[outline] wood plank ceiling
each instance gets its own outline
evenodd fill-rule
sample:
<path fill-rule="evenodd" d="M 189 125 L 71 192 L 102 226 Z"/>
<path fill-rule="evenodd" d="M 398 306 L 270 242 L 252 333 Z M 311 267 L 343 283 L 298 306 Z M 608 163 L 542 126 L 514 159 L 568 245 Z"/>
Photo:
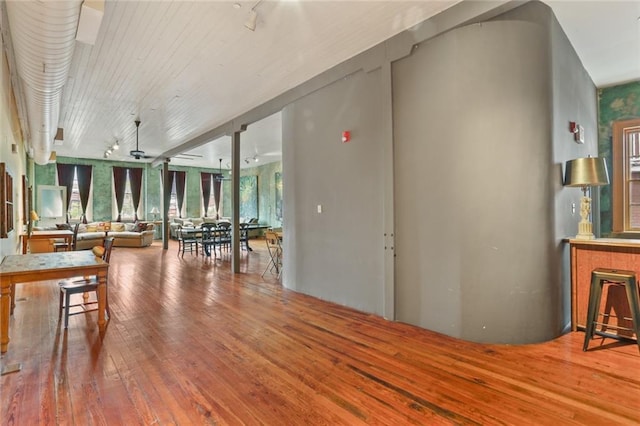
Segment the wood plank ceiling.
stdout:
<path fill-rule="evenodd" d="M 250 9 L 257 2 L 202 1 L 106 1 L 103 19 L 95 46 L 77 43 L 68 80 L 64 88 L 59 126 L 64 128 L 64 143 L 52 147 L 59 155 L 101 159 L 106 149 L 118 140 L 121 148 L 110 156 L 109 160 L 131 160 L 127 153 L 135 148 L 136 136 L 134 120 L 140 118 L 139 141 L 140 149 L 153 158 L 269 100 L 337 64 L 453 5 L 458 1 L 262 1 L 255 8 L 258 15 L 256 31 L 250 31 L 244 25 Z M 279 117 L 275 116 L 260 128 L 243 135 L 241 158 L 249 158 L 257 154 L 266 161 L 279 159 Z M 218 143 L 199 150 L 205 161 L 181 160 L 184 165 L 204 164 L 218 167 L 218 157 L 229 163 L 229 143 Z M 267 131 L 273 131 L 270 137 L 261 137 Z"/>
<path fill-rule="evenodd" d="M 131 160 L 127 153 L 136 147 L 135 118 L 142 121 L 139 132 L 140 149 L 152 157 L 148 161 L 207 132 L 394 35 L 460 2 L 455 0 L 388 1 L 270 0 L 253 1 L 105 0 L 105 12 L 95 45 L 76 43 L 70 72 L 63 93 L 58 126 L 64 128 L 63 144 L 51 146 L 58 156 L 102 158 L 106 149 L 119 140 L 121 149 L 110 156 L 109 160 Z M 604 2 L 547 0 L 598 88 L 640 78 L 640 2 L 614 1 Z M 262 122 L 254 123 L 242 136 L 241 158 L 248 160 L 257 155 L 263 162 L 280 160 L 280 118 L 277 114 Z M 202 158 L 172 159 L 173 164 L 217 166 L 219 157 L 227 165 L 230 155 L 229 138 L 222 138 L 191 151 Z M 252 7 L 258 14 L 255 32 L 243 26 Z"/>

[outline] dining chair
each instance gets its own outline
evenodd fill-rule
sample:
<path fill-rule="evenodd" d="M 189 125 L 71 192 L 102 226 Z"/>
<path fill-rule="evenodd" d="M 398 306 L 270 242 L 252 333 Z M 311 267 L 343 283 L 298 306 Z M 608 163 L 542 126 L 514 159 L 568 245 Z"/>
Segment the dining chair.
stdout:
<path fill-rule="evenodd" d="M 198 245 L 199 243 L 195 232 L 187 232 L 180 224 L 176 232 L 178 243 L 178 255 L 182 255 L 183 258 L 185 252 L 189 252 L 191 253 L 195 251 L 196 255 L 198 254 Z"/>
<path fill-rule="evenodd" d="M 239 237 L 240 247 L 241 249 L 246 251 L 250 251 L 248 240 L 249 224 L 247 223 L 240 223 L 239 226 Z"/>
<path fill-rule="evenodd" d="M 75 223 L 73 230 L 73 234 L 71 244 L 66 241 L 62 241 L 54 242 L 53 246 L 54 252 L 65 251 L 76 251 L 76 245 L 79 226 L 79 223 Z"/>
<path fill-rule="evenodd" d="M 221 222 L 217 224 L 217 228 L 219 232 L 218 235 L 218 244 L 220 248 L 224 247 L 225 249 L 229 249 L 231 244 L 231 223 L 227 222 Z"/>
<path fill-rule="evenodd" d="M 279 279 L 282 271 L 282 247 L 277 233 L 268 230 L 265 234 L 265 238 L 269 255 L 270 255 L 270 260 L 267 266 L 261 276 L 262 278 L 268 271 L 273 273 L 274 269 Z"/>
<path fill-rule="evenodd" d="M 75 278 L 64 280 L 59 282 L 60 295 L 59 300 L 60 313 L 64 310 L 64 329 L 68 328 L 68 324 L 69 316 L 88 312 L 97 311 L 97 300 L 98 280 L 96 276 Z M 71 294 L 94 292 L 96 296 L 96 301 L 89 301 L 85 300 L 81 303 L 71 304 Z M 113 237 L 107 237 L 104 241 L 104 250 L 101 257 L 105 262 L 109 263 L 114 239 Z M 105 306 L 108 318 L 111 317 L 108 299 L 108 283 L 107 286 L 107 294 Z M 82 309 L 76 312 L 70 312 L 73 307 L 81 307 Z M 86 308 L 95 304 L 95 307 L 88 309 Z"/>
<path fill-rule="evenodd" d="M 216 257 L 216 253 L 215 251 L 217 243 L 217 238 L 216 227 L 215 223 L 203 223 L 201 226 L 202 231 L 201 236 L 199 243 L 201 247 L 203 256 L 211 256 L 211 251 L 213 250 L 214 257 Z"/>

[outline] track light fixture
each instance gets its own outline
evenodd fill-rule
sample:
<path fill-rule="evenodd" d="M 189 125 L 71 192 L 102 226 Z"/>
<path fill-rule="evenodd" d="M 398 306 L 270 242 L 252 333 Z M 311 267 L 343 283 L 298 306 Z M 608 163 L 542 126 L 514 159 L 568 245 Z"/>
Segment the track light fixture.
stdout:
<path fill-rule="evenodd" d="M 114 144 L 109 147 L 108 147 L 104 153 L 104 158 L 108 158 L 114 151 L 119 149 L 119 143 L 117 139 Z"/>
<path fill-rule="evenodd" d="M 247 157 L 242 160 L 246 163 L 245 164 L 249 165 L 252 161 L 255 162 L 259 162 L 259 158 L 257 154 L 252 157 Z M 230 167 L 227 163 L 227 167 L 230 168 Z"/>

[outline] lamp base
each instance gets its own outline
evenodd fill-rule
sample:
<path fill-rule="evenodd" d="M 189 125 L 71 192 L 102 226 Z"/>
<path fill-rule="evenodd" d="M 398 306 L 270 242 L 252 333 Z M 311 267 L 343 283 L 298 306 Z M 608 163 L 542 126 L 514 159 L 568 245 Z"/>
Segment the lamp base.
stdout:
<path fill-rule="evenodd" d="M 595 236 L 592 231 L 592 223 L 588 221 L 582 220 L 579 224 L 579 231 L 578 235 L 576 235 L 575 239 L 586 240 L 591 240 L 595 239 Z"/>
<path fill-rule="evenodd" d="M 591 240 L 595 239 L 595 235 L 593 234 L 579 234 L 575 236 L 575 239 L 582 240 Z"/>

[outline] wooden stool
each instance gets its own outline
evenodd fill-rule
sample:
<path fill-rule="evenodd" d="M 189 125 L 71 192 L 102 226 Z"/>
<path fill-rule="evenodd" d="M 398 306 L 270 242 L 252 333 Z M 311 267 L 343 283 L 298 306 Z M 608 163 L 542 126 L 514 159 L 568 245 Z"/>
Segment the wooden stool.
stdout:
<path fill-rule="evenodd" d="M 599 268 L 592 270 L 592 277 L 590 291 L 584 343 L 583 347 L 583 351 L 587 351 L 589 342 L 592 338 L 594 334 L 615 338 L 621 337 L 596 330 L 596 325 L 607 325 L 607 327 L 617 329 L 622 329 L 635 332 L 638 345 L 640 349 L 640 299 L 636 282 L 636 275 L 633 271 Z M 632 330 L 624 327 L 610 325 L 597 322 L 598 315 L 603 287 L 605 285 L 624 285 L 626 289 L 627 298 L 631 314 L 631 318 L 633 325 Z"/>

